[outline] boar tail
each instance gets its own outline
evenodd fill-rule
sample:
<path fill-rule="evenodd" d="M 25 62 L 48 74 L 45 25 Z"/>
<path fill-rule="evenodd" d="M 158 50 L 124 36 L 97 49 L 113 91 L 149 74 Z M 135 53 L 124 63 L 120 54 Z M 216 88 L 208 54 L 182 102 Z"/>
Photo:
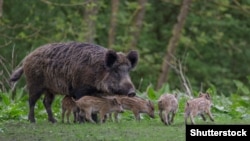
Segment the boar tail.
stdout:
<path fill-rule="evenodd" d="M 20 67 L 14 71 L 10 77 L 9 81 L 10 81 L 11 86 L 12 88 L 15 84 L 15 82 L 19 80 L 23 73 L 23 67 L 22 66 Z"/>

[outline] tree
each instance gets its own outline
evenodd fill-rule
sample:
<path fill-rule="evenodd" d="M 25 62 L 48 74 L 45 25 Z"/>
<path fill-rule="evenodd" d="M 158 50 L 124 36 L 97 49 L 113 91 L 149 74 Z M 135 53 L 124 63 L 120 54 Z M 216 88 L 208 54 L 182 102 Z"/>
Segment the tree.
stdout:
<path fill-rule="evenodd" d="M 3 15 L 3 0 L 0 0 L 0 19 Z"/>
<path fill-rule="evenodd" d="M 108 47 L 111 48 L 115 41 L 116 28 L 117 22 L 117 16 L 119 9 L 119 0 L 112 0 L 112 10 L 110 22 L 109 34 L 108 41 Z"/>
<path fill-rule="evenodd" d="M 165 74 L 166 78 L 162 83 L 167 82 L 171 90 L 178 89 L 182 89 L 180 82 L 181 75 L 174 70 L 173 67 L 163 68 L 163 63 L 178 67 L 177 60 L 181 60 L 183 74 L 190 82 L 194 93 L 200 89 L 201 83 L 204 90 L 216 86 L 218 93 L 229 95 L 238 90 L 235 82 L 239 81 L 248 86 L 250 82 L 248 63 L 250 60 L 249 40 L 250 26 L 250 5 L 249 1 L 229 0 L 218 1 L 214 0 L 210 1 L 196 1 L 192 3 L 192 10 L 190 10 L 181 34 L 181 29 L 174 31 L 174 25 L 180 24 L 180 21 L 176 22 L 178 16 L 183 2 L 183 0 L 177 0 L 171 1 L 167 0 L 161 1 L 138 0 L 134 1 L 128 0 L 113 0 L 113 4 L 119 1 L 119 5 L 112 8 L 112 1 L 68 0 L 42 0 L 36 1 L 4 0 L 0 0 L 5 2 L 2 6 L 2 16 L 0 20 L 0 61 L 0 91 L 7 91 L 9 87 L 6 81 L 9 77 L 9 73 L 15 68 L 28 53 L 44 43 L 72 41 L 93 42 L 120 51 L 126 51 L 136 47 L 140 54 L 140 61 L 135 71 L 131 72 L 131 77 L 135 85 L 141 91 L 145 90 L 148 85 L 152 85 L 156 88 L 161 73 Z M 115 17 L 112 22 L 111 11 L 116 7 L 118 12 L 112 12 Z M 24 79 L 23 78 L 16 87 L 24 86 Z M 178 46 L 173 43 L 174 37 L 177 33 L 182 35 L 174 40 Z M 163 62 L 163 58 L 169 58 L 171 59 Z M 165 56 L 170 52 L 168 57 Z"/>
<path fill-rule="evenodd" d="M 82 22 L 86 23 L 85 37 L 86 38 L 82 40 L 85 40 L 87 42 L 93 43 L 95 38 L 96 30 L 96 25 L 98 9 L 98 0 L 94 0 L 92 1 L 88 1 L 88 3 L 86 5 L 84 12 L 84 21 Z"/>
<path fill-rule="evenodd" d="M 177 22 L 174 26 L 172 33 L 173 34 L 167 46 L 167 51 L 165 55 L 163 60 L 161 72 L 159 76 L 157 85 L 157 89 L 161 88 L 162 84 L 167 81 L 168 77 L 169 67 L 170 69 L 169 63 L 171 63 L 173 59 L 174 54 L 179 41 L 179 39 L 181 35 L 181 30 L 183 29 L 187 15 L 188 15 L 189 6 L 191 5 L 192 0 L 183 0 L 183 1 L 180 12 L 177 18 Z"/>
<path fill-rule="evenodd" d="M 130 33 L 131 37 L 131 40 L 129 46 L 130 44 L 130 49 L 135 49 L 137 45 L 138 40 L 140 35 L 140 31 L 142 26 L 145 12 L 145 6 L 147 2 L 147 0 L 138 0 L 138 6 L 135 12 L 134 11 L 133 23 L 132 28 Z"/>

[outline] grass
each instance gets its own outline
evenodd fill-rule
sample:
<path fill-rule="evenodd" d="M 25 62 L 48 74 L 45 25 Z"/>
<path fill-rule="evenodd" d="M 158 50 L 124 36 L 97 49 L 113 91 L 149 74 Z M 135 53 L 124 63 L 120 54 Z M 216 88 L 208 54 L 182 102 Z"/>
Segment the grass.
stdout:
<path fill-rule="evenodd" d="M 185 141 L 185 127 L 183 115 L 186 97 L 181 97 L 179 104 L 179 109 L 173 125 L 169 126 L 164 125 L 160 120 L 158 115 L 158 111 L 157 107 L 155 113 L 156 119 L 151 119 L 147 116 L 143 116 L 142 122 L 136 122 L 131 112 L 126 112 L 122 114 L 121 120 L 119 123 L 107 122 L 101 125 L 88 123 L 82 124 L 73 124 L 61 123 L 61 103 L 62 97 L 56 97 L 52 107 L 54 115 L 58 122 L 54 124 L 48 122 L 46 112 L 42 102 L 42 97 L 37 103 L 35 109 L 35 115 L 37 122 L 35 124 L 27 122 L 28 106 L 28 95 L 20 90 L 21 92 L 18 91 L 14 100 L 10 99 L 11 95 L 8 93 L 0 93 L 0 141 L 74 141 L 146 141 Z M 197 124 L 246 124 L 250 125 L 249 99 L 236 94 L 230 97 L 226 97 L 217 95 L 214 96 L 214 105 L 212 108 L 212 113 L 215 119 L 215 123 L 210 121 L 205 122 L 199 117 L 194 119 Z M 157 104 L 156 100 L 153 101 Z"/>
<path fill-rule="evenodd" d="M 160 141 L 170 139 L 173 141 L 176 140 L 180 141 L 184 140 L 184 132 L 185 126 L 179 121 L 174 125 L 170 126 L 166 126 L 162 123 L 155 119 L 150 120 L 142 120 L 141 122 L 131 121 L 127 121 L 125 120 L 118 123 L 112 122 L 107 122 L 103 124 L 93 124 L 89 123 L 81 124 L 69 124 L 60 122 L 53 124 L 46 121 L 39 121 L 34 124 L 32 124 L 26 121 L 8 121 L 1 123 L 1 127 L 0 134 L 0 140 L 9 141 L 14 140 L 19 141 L 28 140 L 32 141 L 39 140 L 62 141 L 75 141 L 79 140 L 90 141 L 120 141 L 149 140 Z"/>
<path fill-rule="evenodd" d="M 54 124 L 50 123 L 45 120 L 38 120 L 37 123 L 30 123 L 26 121 L 9 120 L 0 122 L 0 140 L 7 141 L 67 141 L 127 141 L 167 141 L 185 141 L 185 126 L 184 121 L 182 115 L 178 115 L 173 125 L 169 126 L 165 126 L 158 118 L 152 119 L 142 119 L 140 123 L 133 120 L 122 120 L 118 123 L 112 122 L 107 122 L 103 124 L 94 124 L 90 123 L 78 124 L 70 123 L 70 124 L 58 122 Z M 226 115 L 215 115 L 215 122 L 213 123 L 209 121 L 204 122 L 199 118 L 195 119 L 197 124 L 250 124 L 250 119 L 241 120 L 243 119 L 232 119 Z"/>

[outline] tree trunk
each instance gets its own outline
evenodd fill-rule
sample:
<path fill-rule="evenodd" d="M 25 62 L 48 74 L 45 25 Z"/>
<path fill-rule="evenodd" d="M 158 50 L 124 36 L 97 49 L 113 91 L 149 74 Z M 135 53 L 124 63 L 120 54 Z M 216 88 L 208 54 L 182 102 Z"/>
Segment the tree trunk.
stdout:
<path fill-rule="evenodd" d="M 147 0 L 138 0 L 139 6 L 135 12 L 133 19 L 133 23 L 132 28 L 130 33 L 131 37 L 130 46 L 129 48 L 131 49 L 135 49 L 137 45 L 138 40 L 140 35 L 140 31 L 142 26 L 145 13 L 145 6 L 147 2 Z"/>
<path fill-rule="evenodd" d="M 110 22 L 109 34 L 108 41 L 108 47 L 111 48 L 115 41 L 116 28 L 117 22 L 117 16 L 119 9 L 119 0 L 112 0 L 112 10 Z"/>
<path fill-rule="evenodd" d="M 165 83 L 167 81 L 168 77 L 169 67 L 170 69 L 169 63 L 171 63 L 173 59 L 174 54 L 179 41 L 179 39 L 181 35 L 181 30 L 183 29 L 187 15 L 188 15 L 189 6 L 191 5 L 192 1 L 193 0 L 183 0 L 183 1 L 180 12 L 177 19 L 177 23 L 174 26 L 172 33 L 173 34 L 170 40 L 168 45 L 167 46 L 167 51 L 165 55 L 163 60 L 161 72 L 159 78 L 158 77 L 157 89 L 161 88 L 164 82 Z"/>
<path fill-rule="evenodd" d="M 93 1 L 88 1 L 88 3 L 86 5 L 84 13 L 84 21 L 86 29 L 85 30 L 85 34 L 84 39 L 86 42 L 93 43 L 95 38 L 96 30 L 95 28 L 97 16 L 98 10 L 98 1 L 96 0 L 91 0 Z"/>
<path fill-rule="evenodd" d="M 0 0 L 0 19 L 3 15 L 3 0 Z"/>

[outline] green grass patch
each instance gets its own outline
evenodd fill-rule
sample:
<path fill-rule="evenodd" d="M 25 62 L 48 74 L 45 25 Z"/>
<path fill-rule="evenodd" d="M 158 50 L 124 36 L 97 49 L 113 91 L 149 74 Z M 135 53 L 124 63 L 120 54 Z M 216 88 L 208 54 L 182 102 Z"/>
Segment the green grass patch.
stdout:
<path fill-rule="evenodd" d="M 19 89 L 14 99 L 11 99 L 10 93 L 0 93 L 0 141 L 76 141 L 150 141 L 185 141 L 185 128 L 183 112 L 184 113 L 185 102 L 188 98 L 185 94 L 179 93 L 179 108 L 173 125 L 169 126 L 164 125 L 160 120 L 158 115 L 157 100 L 160 95 L 165 92 L 155 91 L 149 88 L 148 92 L 138 93 L 143 97 L 151 99 L 155 105 L 155 119 L 151 119 L 147 115 L 142 114 L 141 122 L 136 122 L 131 111 L 127 111 L 120 116 L 120 122 L 118 123 L 108 121 L 102 125 L 89 123 L 81 124 L 73 124 L 61 123 L 61 104 L 62 96 L 56 96 L 55 100 L 52 105 L 53 113 L 58 122 L 54 124 L 47 122 L 47 114 L 42 102 L 43 96 L 39 99 L 35 107 L 35 117 L 38 123 L 29 123 L 27 120 L 29 110 L 28 105 L 28 95 L 21 89 Z M 250 124 L 249 95 L 232 94 L 227 97 L 223 95 L 216 95 L 213 91 L 217 90 L 211 90 L 213 102 L 212 113 L 216 122 L 210 122 L 208 117 L 205 123 L 200 117 L 196 117 L 195 120 L 196 124 Z M 71 114 L 71 122 L 73 118 Z"/>
<path fill-rule="evenodd" d="M 31 141 L 48 141 L 46 140 L 55 141 L 83 141 L 81 140 L 88 141 L 146 141 L 144 140 L 153 141 L 185 141 L 185 128 L 184 119 L 181 113 L 176 118 L 176 119 L 173 125 L 169 126 L 164 125 L 158 118 L 152 119 L 142 119 L 141 122 L 137 122 L 134 120 L 125 120 L 121 119 L 119 123 L 112 122 L 108 121 L 106 123 L 102 124 L 82 123 L 84 124 L 72 123 L 69 124 L 65 123 L 61 123 L 59 120 L 57 123 L 53 124 L 45 120 L 38 120 L 37 123 L 29 123 L 28 121 L 20 120 L 22 121 L 14 120 L 4 121 L 0 123 L 0 140 L 7 141 L 24 141 L 22 140 Z M 197 117 L 195 120 L 197 124 L 250 124 L 250 119 L 233 119 L 229 116 L 225 114 L 221 114 L 219 115 L 215 115 L 215 122 L 209 122 L 211 121 L 204 122 L 201 118 Z"/>

